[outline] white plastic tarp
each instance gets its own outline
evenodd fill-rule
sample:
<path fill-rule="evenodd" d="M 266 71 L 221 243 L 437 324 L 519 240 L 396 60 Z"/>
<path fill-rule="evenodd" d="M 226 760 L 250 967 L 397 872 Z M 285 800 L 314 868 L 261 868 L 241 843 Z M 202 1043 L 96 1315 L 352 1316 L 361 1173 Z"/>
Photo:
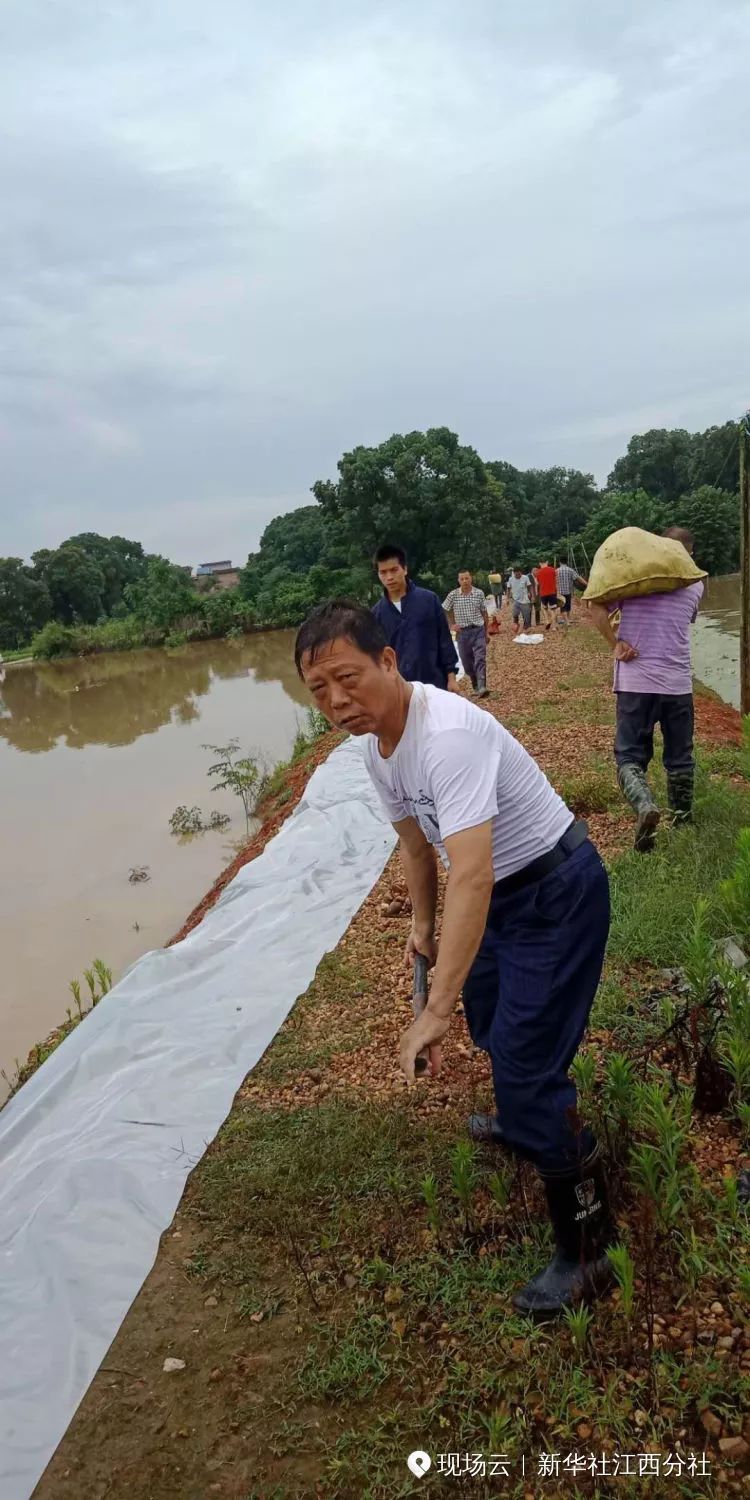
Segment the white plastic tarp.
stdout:
<path fill-rule="evenodd" d="M 258 858 L 241 869 L 197 929 L 178 945 L 143 956 L 0 1113 L 0 1493 L 2 1500 L 28 1500 L 154 1261 L 160 1234 L 171 1221 L 189 1173 L 225 1120 L 237 1088 L 271 1041 L 296 999 L 308 986 L 323 955 L 333 948 L 381 873 L 395 842 L 365 770 L 359 742 L 349 739 L 314 772 L 298 808 Z"/>

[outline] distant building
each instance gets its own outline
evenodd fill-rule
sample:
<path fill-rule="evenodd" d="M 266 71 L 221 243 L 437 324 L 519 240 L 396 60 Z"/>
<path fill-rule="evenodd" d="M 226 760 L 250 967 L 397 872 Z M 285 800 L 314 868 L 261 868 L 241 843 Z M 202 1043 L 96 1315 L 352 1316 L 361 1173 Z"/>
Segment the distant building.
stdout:
<path fill-rule="evenodd" d="M 196 570 L 196 580 L 211 580 L 214 585 L 221 589 L 230 589 L 238 586 L 240 576 L 238 568 L 234 567 L 230 560 L 223 560 L 200 564 Z"/>

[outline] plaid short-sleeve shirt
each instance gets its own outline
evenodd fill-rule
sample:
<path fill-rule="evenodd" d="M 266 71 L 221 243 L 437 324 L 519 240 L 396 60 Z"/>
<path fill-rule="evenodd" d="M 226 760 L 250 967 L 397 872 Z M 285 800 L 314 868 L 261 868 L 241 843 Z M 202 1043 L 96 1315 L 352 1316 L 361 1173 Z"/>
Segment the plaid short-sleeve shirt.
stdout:
<path fill-rule="evenodd" d="M 448 612 L 453 613 L 457 628 L 461 629 L 472 626 L 483 626 L 486 609 L 486 601 L 483 592 L 475 586 L 467 595 L 458 588 L 452 590 L 443 602 L 443 608 Z"/>
<path fill-rule="evenodd" d="M 557 585 L 559 593 L 564 596 L 572 595 L 576 579 L 578 575 L 571 567 L 566 564 L 561 564 L 557 569 Z"/>

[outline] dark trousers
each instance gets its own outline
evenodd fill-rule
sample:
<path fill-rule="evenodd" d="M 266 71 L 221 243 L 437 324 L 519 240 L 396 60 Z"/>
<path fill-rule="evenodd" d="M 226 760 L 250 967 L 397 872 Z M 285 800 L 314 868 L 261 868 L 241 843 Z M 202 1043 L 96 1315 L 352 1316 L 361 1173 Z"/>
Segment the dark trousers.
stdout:
<path fill-rule="evenodd" d="M 490 1054 L 498 1118 L 509 1145 L 520 1155 L 536 1163 L 543 1170 L 556 1170 L 575 1164 L 593 1148 L 593 1137 L 577 1122 L 575 1086 L 568 1072 L 583 1035 L 600 979 L 609 926 L 609 889 L 606 871 L 594 845 L 587 840 L 565 862 L 540 881 L 504 897 L 493 893 L 486 931 L 464 987 L 463 1004 L 473 1042 Z"/>
<path fill-rule="evenodd" d="M 663 761 L 666 771 L 679 772 L 693 770 L 694 707 L 692 694 L 668 695 L 617 692 L 615 755 L 617 765 L 635 764 L 646 770 L 653 758 L 655 725 L 660 724 L 664 743 Z"/>
<path fill-rule="evenodd" d="M 464 627 L 457 631 L 457 646 L 462 665 L 473 686 L 477 687 L 479 678 L 484 685 L 486 678 L 486 641 L 484 625 Z"/>

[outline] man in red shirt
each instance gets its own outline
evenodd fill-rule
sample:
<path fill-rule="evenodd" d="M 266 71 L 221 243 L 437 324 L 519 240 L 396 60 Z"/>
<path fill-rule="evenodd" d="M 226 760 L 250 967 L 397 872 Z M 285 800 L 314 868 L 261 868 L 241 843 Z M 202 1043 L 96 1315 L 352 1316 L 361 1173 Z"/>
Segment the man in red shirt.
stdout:
<path fill-rule="evenodd" d="M 547 631 L 557 620 L 558 601 L 556 569 L 545 560 L 541 563 L 536 571 L 537 583 Z"/>

